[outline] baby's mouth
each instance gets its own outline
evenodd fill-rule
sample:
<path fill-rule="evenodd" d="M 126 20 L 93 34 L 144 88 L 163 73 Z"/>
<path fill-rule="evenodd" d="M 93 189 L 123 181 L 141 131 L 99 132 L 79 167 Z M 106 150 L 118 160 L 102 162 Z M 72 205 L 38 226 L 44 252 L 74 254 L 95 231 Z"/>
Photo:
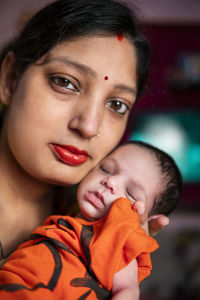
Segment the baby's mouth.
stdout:
<path fill-rule="evenodd" d="M 90 191 L 86 193 L 86 197 L 90 202 L 91 203 L 97 208 L 101 208 L 105 206 L 104 199 L 103 195 L 98 192 L 99 191 L 91 192 Z"/>

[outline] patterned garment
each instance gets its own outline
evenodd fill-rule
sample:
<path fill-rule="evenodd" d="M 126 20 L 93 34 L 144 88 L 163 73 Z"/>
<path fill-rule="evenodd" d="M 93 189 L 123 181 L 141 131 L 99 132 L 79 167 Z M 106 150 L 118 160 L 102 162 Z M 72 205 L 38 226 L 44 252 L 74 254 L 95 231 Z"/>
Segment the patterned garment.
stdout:
<path fill-rule="evenodd" d="M 149 253 L 157 249 L 158 245 L 154 239 L 146 234 L 144 230 L 139 227 L 139 216 L 133 211 L 129 200 L 121 198 L 114 202 L 107 216 L 100 220 L 93 222 L 86 221 L 79 218 L 74 218 L 67 216 L 52 216 L 47 219 L 44 224 L 36 229 L 30 237 L 28 241 L 24 243 L 13 253 L 2 267 L 0 271 L 0 299 L 17 299 L 21 300 L 26 299 L 39 299 L 43 300 L 60 299 L 70 300 L 77 299 L 81 300 L 86 299 L 111 299 L 112 282 L 114 274 L 129 264 L 133 259 L 137 258 L 138 264 L 138 280 L 139 282 L 149 275 L 151 270 L 151 262 Z"/>

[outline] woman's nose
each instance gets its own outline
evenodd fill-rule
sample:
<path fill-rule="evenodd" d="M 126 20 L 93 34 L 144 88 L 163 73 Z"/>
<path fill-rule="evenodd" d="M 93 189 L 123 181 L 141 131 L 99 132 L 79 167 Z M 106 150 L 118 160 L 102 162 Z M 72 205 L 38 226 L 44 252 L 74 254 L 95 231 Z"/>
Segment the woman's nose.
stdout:
<path fill-rule="evenodd" d="M 69 123 L 69 128 L 81 136 L 88 139 L 98 135 L 99 134 L 101 125 L 103 120 L 104 110 L 104 106 L 96 99 L 93 100 L 95 101 L 83 101 L 76 107 L 75 108 L 74 116 L 72 116 L 71 120 Z"/>

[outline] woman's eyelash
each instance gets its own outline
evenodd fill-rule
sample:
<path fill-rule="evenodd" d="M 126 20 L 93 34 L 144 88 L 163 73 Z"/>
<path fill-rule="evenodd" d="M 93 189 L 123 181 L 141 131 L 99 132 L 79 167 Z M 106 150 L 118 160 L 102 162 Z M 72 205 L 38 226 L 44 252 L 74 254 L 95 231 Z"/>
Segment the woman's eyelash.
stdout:
<path fill-rule="evenodd" d="M 72 91 L 77 92 L 79 91 L 77 87 L 67 78 L 59 76 L 51 76 L 50 78 L 51 82 L 59 88 L 66 90 L 68 90 Z"/>
<path fill-rule="evenodd" d="M 127 114 L 125 113 L 130 110 L 130 107 L 126 104 L 123 102 L 119 100 L 109 100 L 107 104 L 110 109 L 115 112 L 121 115 Z"/>

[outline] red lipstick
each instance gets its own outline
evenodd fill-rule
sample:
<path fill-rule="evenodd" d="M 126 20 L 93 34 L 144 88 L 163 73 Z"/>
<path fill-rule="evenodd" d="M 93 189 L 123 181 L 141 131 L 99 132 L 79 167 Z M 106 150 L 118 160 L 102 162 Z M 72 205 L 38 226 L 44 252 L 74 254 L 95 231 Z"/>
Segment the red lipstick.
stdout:
<path fill-rule="evenodd" d="M 77 149 L 76 147 L 69 145 L 60 145 L 52 144 L 53 148 L 56 155 L 60 160 L 69 165 L 75 166 L 83 164 L 88 158 L 88 154 L 86 151 Z"/>

